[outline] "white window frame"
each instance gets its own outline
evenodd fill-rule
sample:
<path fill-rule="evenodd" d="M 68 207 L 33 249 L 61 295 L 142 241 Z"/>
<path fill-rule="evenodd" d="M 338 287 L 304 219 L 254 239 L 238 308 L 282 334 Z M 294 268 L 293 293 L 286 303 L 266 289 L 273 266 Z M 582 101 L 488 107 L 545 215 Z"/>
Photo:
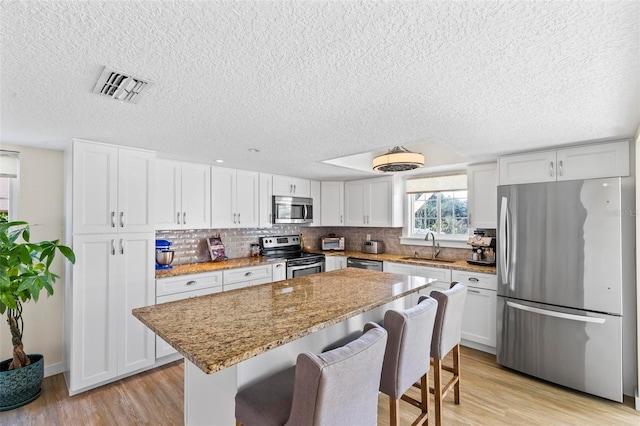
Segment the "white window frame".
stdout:
<path fill-rule="evenodd" d="M 20 216 L 19 212 L 20 200 L 20 170 L 19 153 L 11 151 L 6 151 L 15 154 L 18 160 L 17 165 L 17 177 L 12 177 L 8 178 L 2 177 L 2 179 L 9 179 L 9 193 L 8 202 L 9 206 L 8 211 L 8 221 L 18 221 Z M 5 151 L 0 151 L 4 153 Z"/>

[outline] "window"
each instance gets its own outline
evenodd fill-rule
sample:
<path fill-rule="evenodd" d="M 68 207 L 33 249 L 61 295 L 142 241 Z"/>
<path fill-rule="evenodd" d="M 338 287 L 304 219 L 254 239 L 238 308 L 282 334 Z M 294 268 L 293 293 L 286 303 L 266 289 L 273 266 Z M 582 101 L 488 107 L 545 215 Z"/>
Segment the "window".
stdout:
<path fill-rule="evenodd" d="M 19 153 L 17 152 L 0 150 L 0 223 L 16 219 L 17 213 L 19 186 L 18 176 L 19 174 Z"/>
<path fill-rule="evenodd" d="M 9 222 L 9 214 L 10 192 L 10 178 L 0 177 L 0 223 Z"/>
<path fill-rule="evenodd" d="M 410 232 L 414 236 L 424 237 L 430 231 L 438 235 L 462 236 L 466 237 L 468 228 L 467 190 L 456 190 L 454 191 L 448 191 L 410 194 L 412 211 L 412 223 Z"/>

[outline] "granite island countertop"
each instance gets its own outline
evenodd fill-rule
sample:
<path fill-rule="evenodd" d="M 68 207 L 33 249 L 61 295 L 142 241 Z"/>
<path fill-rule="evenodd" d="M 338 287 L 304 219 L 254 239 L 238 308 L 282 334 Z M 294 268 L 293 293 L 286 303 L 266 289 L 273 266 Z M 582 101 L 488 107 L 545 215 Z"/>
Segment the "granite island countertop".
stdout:
<path fill-rule="evenodd" d="M 410 294 L 435 282 L 431 279 L 352 268 L 339 270 L 188 299 L 135 309 L 132 314 L 183 355 L 192 363 L 207 374 L 216 372 L 317 331 Z"/>

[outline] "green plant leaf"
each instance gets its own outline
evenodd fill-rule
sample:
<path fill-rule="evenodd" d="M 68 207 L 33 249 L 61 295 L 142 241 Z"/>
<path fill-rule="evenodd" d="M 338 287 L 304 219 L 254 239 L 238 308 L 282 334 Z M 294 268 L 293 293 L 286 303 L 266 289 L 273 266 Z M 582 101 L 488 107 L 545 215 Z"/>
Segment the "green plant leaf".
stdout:
<path fill-rule="evenodd" d="M 63 245 L 59 245 L 61 246 L 58 246 L 59 251 L 73 264 L 75 263 L 75 255 L 71 248 L 68 247 Z"/>

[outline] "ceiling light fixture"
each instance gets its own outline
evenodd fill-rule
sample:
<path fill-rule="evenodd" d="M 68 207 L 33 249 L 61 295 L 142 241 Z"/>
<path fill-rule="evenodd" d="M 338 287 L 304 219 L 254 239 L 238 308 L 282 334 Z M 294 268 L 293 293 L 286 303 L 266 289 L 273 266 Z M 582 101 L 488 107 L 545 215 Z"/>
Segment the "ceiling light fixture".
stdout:
<path fill-rule="evenodd" d="M 216 159 L 215 162 L 218 163 L 222 163 L 225 161 L 221 159 Z"/>
<path fill-rule="evenodd" d="M 387 153 L 377 156 L 373 160 L 373 170 L 383 172 L 397 172 L 413 170 L 424 166 L 424 155 L 419 153 L 412 152 L 401 146 L 396 146 L 388 151 Z"/>

